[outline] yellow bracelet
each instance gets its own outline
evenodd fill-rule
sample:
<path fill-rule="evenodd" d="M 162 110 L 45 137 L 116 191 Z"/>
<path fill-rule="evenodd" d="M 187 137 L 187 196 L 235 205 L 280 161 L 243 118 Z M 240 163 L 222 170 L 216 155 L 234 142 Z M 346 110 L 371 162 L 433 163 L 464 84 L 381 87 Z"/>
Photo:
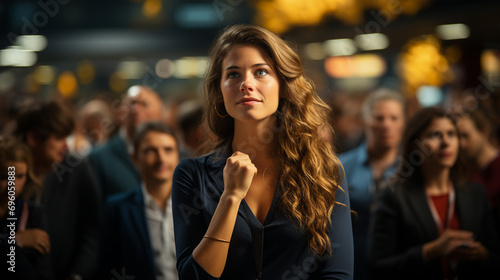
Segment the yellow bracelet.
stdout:
<path fill-rule="evenodd" d="M 226 243 L 230 243 L 231 242 L 223 239 L 221 239 L 217 238 L 208 236 L 206 235 L 204 235 L 203 238 L 211 239 L 212 240 Z"/>

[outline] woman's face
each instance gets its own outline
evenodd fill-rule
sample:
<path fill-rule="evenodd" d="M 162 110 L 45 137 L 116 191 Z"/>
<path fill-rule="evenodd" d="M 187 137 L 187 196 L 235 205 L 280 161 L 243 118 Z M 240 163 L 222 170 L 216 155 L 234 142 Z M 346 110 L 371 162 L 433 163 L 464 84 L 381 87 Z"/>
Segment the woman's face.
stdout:
<path fill-rule="evenodd" d="M 279 81 L 277 75 L 273 69 L 269 58 L 261 48 L 253 46 L 235 45 L 228 53 L 222 63 L 222 75 L 220 85 L 226 110 L 231 117 L 238 121 L 246 122 L 266 119 L 276 112 L 279 104 Z"/>
<path fill-rule="evenodd" d="M 436 167 L 447 168 L 451 168 L 457 160 L 459 147 L 459 140 L 456 128 L 450 119 L 446 118 L 438 118 L 433 120 L 427 129 L 422 133 L 421 140 L 423 144 L 420 149 L 425 155 L 425 164 Z"/>
<path fill-rule="evenodd" d="M 22 192 L 25 184 L 27 180 L 28 172 L 28 167 L 26 163 L 21 161 L 16 161 L 12 162 L 6 162 L 5 165 L 8 169 L 2 170 L 0 177 L 0 189 L 1 201 L 8 201 L 8 196 L 9 186 L 9 182 L 10 180 L 8 174 L 13 171 L 15 174 L 14 178 L 15 196 L 19 196 Z M 13 169 L 8 167 L 15 167 Z"/>

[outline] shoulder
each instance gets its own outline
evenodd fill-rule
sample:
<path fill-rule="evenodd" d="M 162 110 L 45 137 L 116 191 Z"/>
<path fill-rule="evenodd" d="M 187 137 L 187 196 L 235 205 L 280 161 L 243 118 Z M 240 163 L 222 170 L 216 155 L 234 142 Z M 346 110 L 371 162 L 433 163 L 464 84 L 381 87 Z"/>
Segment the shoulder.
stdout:
<path fill-rule="evenodd" d="M 341 161 L 343 165 L 348 165 L 357 162 L 361 161 L 364 156 L 367 152 L 365 143 L 363 143 L 357 147 L 343 153 L 344 154 L 339 155 L 339 160 Z"/>
<path fill-rule="evenodd" d="M 182 159 L 179 163 L 176 168 L 176 173 L 190 173 L 188 174 L 198 173 L 202 174 L 217 170 L 225 166 L 225 164 L 227 157 L 219 155 L 217 152 L 213 152 L 199 157 L 193 158 L 188 158 Z"/>
<path fill-rule="evenodd" d="M 423 194 L 426 192 L 421 188 L 420 188 L 414 184 L 400 183 L 391 184 L 382 190 L 378 196 L 379 200 L 388 202 L 389 201 L 397 202 L 398 201 L 404 201 L 404 198 L 409 195 L 411 196 L 419 194 L 419 193 Z"/>
<path fill-rule="evenodd" d="M 142 191 L 141 187 L 140 187 L 135 188 L 135 189 L 121 193 L 114 194 L 108 197 L 106 201 L 106 207 L 109 208 L 119 207 L 120 205 L 127 204 L 127 203 L 139 200 L 142 196 Z"/>
<path fill-rule="evenodd" d="M 103 155 L 110 152 L 111 148 L 115 146 L 120 145 L 120 144 L 122 140 L 120 136 L 116 135 L 108 140 L 107 142 L 94 147 L 88 156 L 90 159 L 102 156 Z"/>
<path fill-rule="evenodd" d="M 468 181 L 456 186 L 455 190 L 458 192 L 464 193 L 468 195 L 468 196 L 472 195 L 483 196 L 487 196 L 485 188 L 479 183 L 471 181 Z"/>

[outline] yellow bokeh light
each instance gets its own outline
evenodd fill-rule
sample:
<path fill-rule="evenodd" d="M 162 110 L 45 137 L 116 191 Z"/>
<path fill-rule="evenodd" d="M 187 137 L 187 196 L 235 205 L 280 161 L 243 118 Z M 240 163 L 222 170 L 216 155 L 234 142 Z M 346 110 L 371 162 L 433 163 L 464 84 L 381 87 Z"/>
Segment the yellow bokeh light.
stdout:
<path fill-rule="evenodd" d="M 128 85 L 128 81 L 125 79 L 124 74 L 118 71 L 117 71 L 113 73 L 112 73 L 109 79 L 109 85 L 111 90 L 117 93 L 121 93 L 125 91 Z"/>
<path fill-rule="evenodd" d="M 403 52 L 400 56 L 399 64 L 401 76 L 406 90 L 410 95 L 415 95 L 418 88 L 428 85 L 439 87 L 450 81 L 452 76 L 447 58 L 441 53 L 441 43 L 435 36 L 424 36 L 423 37 L 411 39 L 405 46 Z"/>
<path fill-rule="evenodd" d="M 162 8 L 162 4 L 161 0 L 145 0 L 143 4 L 142 11 L 143 15 L 149 18 L 153 18 L 157 16 L 160 12 Z"/>
<path fill-rule="evenodd" d="M 88 60 L 84 60 L 80 62 L 79 63 L 77 67 L 77 73 L 80 83 L 86 85 L 86 84 L 90 84 L 93 80 L 95 76 L 95 70 L 94 66 L 92 62 Z"/>
<path fill-rule="evenodd" d="M 69 98 L 75 96 L 77 92 L 78 84 L 77 80 L 74 74 L 70 71 L 65 71 L 60 74 L 60 75 L 57 82 L 57 88 L 60 94 L 65 97 Z"/>
<path fill-rule="evenodd" d="M 377 10 L 378 15 L 389 21 L 393 20 L 402 14 L 411 15 L 415 14 L 428 4 L 431 0 L 396 1 L 392 0 L 361 1 L 357 0 L 254 0 L 257 13 L 255 19 L 256 23 L 276 33 L 282 33 L 295 26 L 317 25 L 327 16 L 335 17 L 346 24 L 354 25 L 358 24 L 363 20 L 365 11 L 370 10 Z"/>

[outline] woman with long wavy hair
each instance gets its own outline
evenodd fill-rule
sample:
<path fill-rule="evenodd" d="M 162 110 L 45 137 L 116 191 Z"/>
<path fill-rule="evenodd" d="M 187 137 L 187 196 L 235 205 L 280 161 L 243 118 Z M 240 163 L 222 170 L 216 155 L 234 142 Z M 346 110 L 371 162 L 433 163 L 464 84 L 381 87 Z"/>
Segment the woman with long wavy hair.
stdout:
<path fill-rule="evenodd" d="M 202 157 L 182 160 L 174 173 L 173 192 L 173 208 L 179 279 L 352 279 L 353 270 L 353 253 L 351 221 L 347 190 L 342 167 L 331 146 L 321 135 L 330 109 L 318 96 L 312 84 L 305 76 L 300 58 L 288 44 L 276 35 L 263 28 L 245 25 L 237 25 L 226 28 L 213 44 L 203 90 L 205 101 L 205 121 L 214 137 L 214 151 Z"/>

